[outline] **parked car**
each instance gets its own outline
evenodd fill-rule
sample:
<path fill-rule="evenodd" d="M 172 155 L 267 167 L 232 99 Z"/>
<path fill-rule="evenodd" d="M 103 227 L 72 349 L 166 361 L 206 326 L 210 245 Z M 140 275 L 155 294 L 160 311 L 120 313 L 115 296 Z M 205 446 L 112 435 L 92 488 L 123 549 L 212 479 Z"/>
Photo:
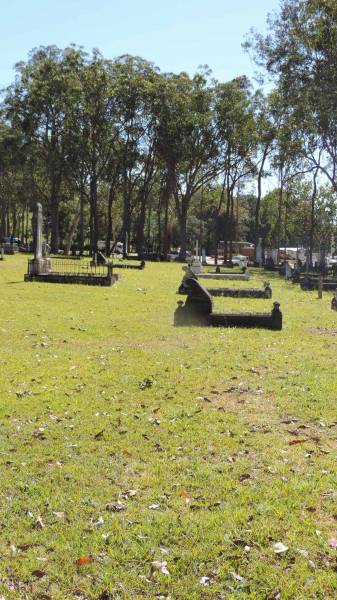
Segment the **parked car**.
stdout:
<path fill-rule="evenodd" d="M 236 255 L 232 257 L 232 262 L 234 266 L 238 266 L 242 268 L 245 267 L 247 268 L 248 264 L 248 257 L 243 255 Z"/>
<path fill-rule="evenodd" d="M 16 237 L 11 236 L 9 237 L 5 237 L 2 239 L 2 243 L 7 244 L 17 244 L 18 246 L 21 245 L 21 241 L 20 239 Z"/>

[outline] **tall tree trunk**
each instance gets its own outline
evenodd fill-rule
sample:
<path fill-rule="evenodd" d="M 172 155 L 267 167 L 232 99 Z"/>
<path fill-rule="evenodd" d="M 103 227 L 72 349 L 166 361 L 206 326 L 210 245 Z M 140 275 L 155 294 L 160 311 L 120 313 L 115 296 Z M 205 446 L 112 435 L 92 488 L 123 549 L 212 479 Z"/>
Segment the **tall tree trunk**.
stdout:
<path fill-rule="evenodd" d="M 233 251 L 233 247 L 234 227 L 234 199 L 233 190 L 231 190 L 230 201 L 230 233 L 229 256 L 229 260 L 232 261 Z"/>
<path fill-rule="evenodd" d="M 72 221 L 68 234 L 65 245 L 65 254 L 68 255 L 70 254 L 71 247 L 74 235 L 79 223 L 80 217 L 80 204 Z"/>
<path fill-rule="evenodd" d="M 84 189 L 83 185 L 81 185 L 80 192 L 80 204 L 79 225 L 79 251 L 81 256 L 83 255 L 84 249 L 84 208 L 85 198 Z"/>
<path fill-rule="evenodd" d="M 141 195 L 140 212 L 137 225 L 136 240 L 136 250 L 140 258 L 143 252 L 144 240 L 144 232 L 146 216 L 146 207 L 148 196 L 147 190 L 142 190 Z"/>
<path fill-rule="evenodd" d="M 112 182 L 109 188 L 108 201 L 108 220 L 107 227 L 106 250 L 106 255 L 110 257 L 112 248 L 111 249 L 113 238 L 112 234 L 113 232 L 112 213 L 112 209 L 114 198 L 115 186 L 115 182 Z"/>
<path fill-rule="evenodd" d="M 314 171 L 313 181 L 313 185 L 311 199 L 310 223 L 309 242 L 309 262 L 311 268 L 313 265 L 313 256 L 314 244 L 315 222 L 315 206 L 317 194 L 317 182 L 318 168 Z"/>
<path fill-rule="evenodd" d="M 181 206 L 178 214 L 178 218 L 180 233 L 180 248 L 179 259 L 183 261 L 186 259 L 187 245 L 187 218 L 189 199 L 185 197 L 182 200 Z"/>
<path fill-rule="evenodd" d="M 98 248 L 98 222 L 97 199 L 97 178 L 96 169 L 94 165 L 91 176 L 90 181 L 90 193 L 91 215 L 92 222 L 91 231 L 91 240 L 90 249 L 92 255 L 97 252 Z"/>
<path fill-rule="evenodd" d="M 228 242 L 230 235 L 230 220 L 231 198 L 231 192 L 230 188 L 229 181 L 227 181 L 226 190 L 227 197 L 226 202 L 226 208 L 224 228 L 224 256 L 223 261 L 224 265 L 227 261 L 228 257 Z"/>
<path fill-rule="evenodd" d="M 17 212 L 15 202 L 12 211 L 12 231 L 11 235 L 14 237 L 16 236 L 17 222 Z"/>
<path fill-rule="evenodd" d="M 152 210 L 152 206 L 150 205 L 148 209 L 148 214 L 147 233 L 147 244 L 146 242 L 147 247 L 147 251 L 149 252 L 153 251 L 153 249 L 151 243 L 151 220 Z"/>
<path fill-rule="evenodd" d="M 59 209 L 60 199 L 61 175 L 60 173 L 57 175 L 53 172 L 50 200 L 51 229 L 51 252 L 58 253 L 60 243 L 59 232 Z"/>
<path fill-rule="evenodd" d="M 258 244 L 259 238 L 260 213 L 262 194 L 262 182 L 264 165 L 268 155 L 269 147 L 269 143 L 264 150 L 264 151 L 261 163 L 258 174 L 257 183 L 257 196 L 255 209 L 254 224 L 254 246 L 255 244 L 254 257 L 256 261 L 256 249 Z"/>
<path fill-rule="evenodd" d="M 282 218 L 283 196 L 283 187 L 284 183 L 283 178 L 283 166 L 281 166 L 280 169 L 279 177 L 280 183 L 279 189 L 278 206 L 278 211 L 277 232 L 277 238 L 278 262 L 279 260 L 280 245 L 281 239 L 281 226 Z"/>
<path fill-rule="evenodd" d="M 25 244 L 28 244 L 28 236 L 29 218 L 29 205 L 27 202 L 26 209 L 26 213 L 25 230 Z"/>
<path fill-rule="evenodd" d="M 163 187 L 162 192 L 161 203 L 164 208 L 164 219 L 162 241 L 162 251 L 164 259 L 166 259 L 170 249 L 169 236 L 169 203 L 171 192 L 171 185 L 170 176 L 168 175 L 165 183 Z"/>
<path fill-rule="evenodd" d="M 51 218 L 51 251 L 54 253 L 58 253 L 59 247 L 59 204 L 58 199 L 54 199 L 51 204 L 51 212 L 50 210 Z"/>
<path fill-rule="evenodd" d="M 130 191 L 128 183 L 128 177 L 126 168 L 124 168 L 123 179 L 123 241 L 123 255 L 126 259 L 129 250 L 131 221 L 131 210 L 130 195 Z"/>

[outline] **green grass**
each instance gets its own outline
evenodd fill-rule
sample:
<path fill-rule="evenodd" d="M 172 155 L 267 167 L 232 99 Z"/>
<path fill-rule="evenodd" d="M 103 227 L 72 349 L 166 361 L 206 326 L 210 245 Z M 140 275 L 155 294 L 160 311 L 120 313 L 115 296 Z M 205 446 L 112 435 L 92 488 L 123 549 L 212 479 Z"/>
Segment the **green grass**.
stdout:
<path fill-rule="evenodd" d="M 175 293 L 182 277 L 181 264 L 148 264 L 144 271 L 119 271 L 120 281 L 111 288 L 103 288 L 22 282 L 27 258 L 15 255 L 0 264 L 1 411 L 0 430 L 0 596 L 7 598 L 105 600 L 109 599 L 168 598 L 172 600 L 217 599 L 334 599 L 337 587 L 336 550 L 329 546 L 328 539 L 337 537 L 336 476 L 337 315 L 330 310 L 331 293 L 319 301 L 315 292 L 304 292 L 276 277 L 272 277 L 273 299 L 279 299 L 284 318 L 283 331 L 172 327 L 177 297 Z M 272 300 L 217 299 L 214 308 L 271 310 Z M 261 287 L 265 275 L 256 273 L 248 285 Z M 106 504 L 122 502 L 125 510 L 113 512 L 106 510 Z M 153 561 L 166 561 L 169 576 L 152 565 Z M 275 554 L 273 546 L 278 541 L 288 546 L 288 552 Z M 80 557 L 89 557 L 89 564 L 75 564 Z M 207 586 L 199 580 L 208 576 Z"/>

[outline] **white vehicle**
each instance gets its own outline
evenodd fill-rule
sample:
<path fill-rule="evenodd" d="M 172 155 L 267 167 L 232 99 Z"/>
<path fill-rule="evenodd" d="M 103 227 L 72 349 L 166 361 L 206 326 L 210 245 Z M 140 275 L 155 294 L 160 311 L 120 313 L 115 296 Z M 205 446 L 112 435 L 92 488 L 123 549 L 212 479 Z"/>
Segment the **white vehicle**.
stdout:
<path fill-rule="evenodd" d="M 232 257 L 232 261 L 233 265 L 239 266 L 241 268 L 246 267 L 247 269 L 248 263 L 248 257 L 243 255 L 236 255 Z"/>

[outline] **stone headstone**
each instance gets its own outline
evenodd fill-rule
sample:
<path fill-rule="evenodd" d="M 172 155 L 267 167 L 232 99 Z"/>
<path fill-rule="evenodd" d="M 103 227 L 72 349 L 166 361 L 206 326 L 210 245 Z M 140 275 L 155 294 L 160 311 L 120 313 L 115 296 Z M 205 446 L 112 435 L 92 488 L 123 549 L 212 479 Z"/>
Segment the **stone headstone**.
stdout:
<path fill-rule="evenodd" d="M 337 293 L 336 291 L 332 299 L 331 304 L 331 309 L 335 311 L 337 311 Z"/>
<path fill-rule="evenodd" d="M 292 274 L 293 270 L 290 264 L 289 265 L 289 261 L 286 261 L 285 268 L 285 277 L 287 280 L 292 278 Z"/>
<path fill-rule="evenodd" d="M 194 258 L 188 262 L 189 269 L 196 275 L 198 275 L 202 273 L 202 266 L 199 260 L 200 259 Z"/>

